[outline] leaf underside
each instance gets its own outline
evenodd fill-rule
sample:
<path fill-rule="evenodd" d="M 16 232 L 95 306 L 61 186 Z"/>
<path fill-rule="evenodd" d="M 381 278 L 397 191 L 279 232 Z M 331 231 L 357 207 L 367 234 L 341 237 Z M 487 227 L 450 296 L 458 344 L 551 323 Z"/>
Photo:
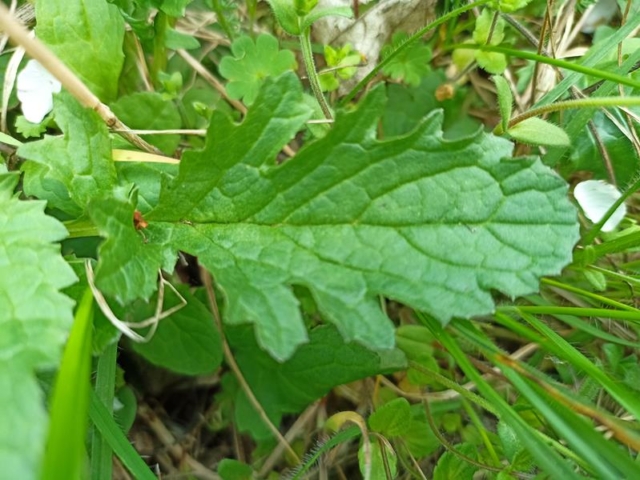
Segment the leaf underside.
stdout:
<path fill-rule="evenodd" d="M 254 322 L 259 343 L 277 359 L 286 359 L 308 338 L 291 285 L 307 286 L 327 319 L 335 324 L 347 340 L 357 340 L 373 348 L 385 349 L 393 346 L 393 327 L 379 307 L 379 294 L 428 312 L 444 323 L 454 316 L 465 317 L 489 313 L 494 307 L 490 291 L 494 289 L 513 297 L 536 291 L 540 276 L 558 273 L 571 259 L 571 249 L 579 237 L 575 209 L 567 199 L 565 182 L 536 158 L 510 160 L 511 143 L 484 133 L 463 140 L 445 141 L 441 135 L 441 114 L 433 112 L 411 134 L 384 142 L 376 138 L 376 129 L 385 101 L 381 88 L 370 93 L 356 110 L 339 116 L 331 132 L 324 138 L 303 148 L 294 158 L 277 167 L 273 159 L 284 144 L 297 133 L 311 113 L 303 103 L 300 83 L 292 74 L 267 82 L 244 122 L 238 126 L 222 115 L 214 114 L 204 151 L 185 153 L 177 177 L 163 185 L 158 205 L 150 215 L 149 238 L 195 255 L 211 271 L 226 297 L 226 321 L 233 324 Z"/>

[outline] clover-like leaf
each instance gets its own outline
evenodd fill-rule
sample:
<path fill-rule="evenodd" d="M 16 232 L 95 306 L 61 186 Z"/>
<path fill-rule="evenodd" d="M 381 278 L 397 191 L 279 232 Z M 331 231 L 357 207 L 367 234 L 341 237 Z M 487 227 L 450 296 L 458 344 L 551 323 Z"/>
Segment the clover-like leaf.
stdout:
<path fill-rule="evenodd" d="M 88 202 L 102 191 L 108 191 L 116 185 L 116 172 L 111 156 L 111 145 L 106 127 L 95 112 L 82 106 L 66 92 L 54 97 L 54 110 L 57 123 L 65 135 L 58 137 L 47 137 L 42 140 L 25 144 L 19 148 L 19 155 L 31 161 L 25 163 L 23 167 L 25 174 L 25 192 L 30 195 L 34 195 L 49 202 L 48 206 L 57 208 L 73 215 L 81 214 Z"/>
<path fill-rule="evenodd" d="M 303 148 L 295 158 L 277 167 L 273 163 L 278 150 L 296 133 L 310 113 L 303 105 L 300 82 L 291 74 L 268 82 L 242 124 L 237 126 L 225 116 L 214 112 L 205 150 L 184 154 L 177 177 L 163 186 L 158 206 L 149 216 L 149 241 L 169 242 L 175 248 L 194 254 L 213 274 L 226 300 L 226 322 L 235 324 L 253 321 L 259 344 L 278 359 L 287 359 L 307 337 L 291 285 L 303 285 L 311 291 L 321 312 L 349 340 L 357 340 L 375 349 L 393 347 L 393 325 L 380 309 L 377 295 L 383 295 L 430 313 L 445 324 L 452 316 L 469 317 L 493 311 L 492 289 L 514 297 L 537 291 L 539 276 L 555 274 L 571 260 L 571 250 L 578 237 L 577 212 L 568 200 L 566 183 L 536 158 L 510 160 L 511 142 L 483 133 L 457 141 L 442 140 L 440 113 L 430 114 L 411 134 L 381 142 L 375 136 L 385 101 L 381 88 L 370 93 L 356 110 L 338 116 L 333 129 L 323 138 Z"/>
<path fill-rule="evenodd" d="M 124 37 L 124 21 L 117 7 L 105 1 L 67 0 L 36 0 L 37 37 L 50 47 L 56 55 L 79 76 L 100 99 L 106 102 L 113 100 L 117 96 L 118 82 L 124 60 L 124 55 L 122 49 Z"/>
<path fill-rule="evenodd" d="M 431 60 L 431 51 L 428 46 L 418 43 L 414 44 L 403 50 L 388 63 L 383 68 L 383 72 L 395 80 L 399 80 L 413 86 L 418 86 L 421 82 L 423 78 L 430 70 L 428 62 Z M 408 39 L 407 33 L 399 32 L 393 35 L 392 44 L 383 48 L 382 53 L 383 58 L 387 56 Z"/>
<path fill-rule="evenodd" d="M 234 57 L 224 57 L 220 63 L 219 70 L 221 75 L 229 80 L 227 91 L 230 97 L 243 100 L 245 104 L 252 105 L 265 78 L 277 76 L 295 67 L 295 58 L 292 52 L 285 50 L 280 50 L 277 39 L 270 35 L 262 34 L 254 41 L 248 36 L 241 37 L 234 41 L 231 47 Z"/>
<path fill-rule="evenodd" d="M 1 174 L 0 180 L 0 283 L 0 403 L 3 407 L 0 416 L 0 461 L 3 467 L 2 477 L 29 480 L 39 478 L 39 464 L 44 448 L 44 437 L 47 425 L 47 417 L 42 395 L 33 371 L 56 366 L 60 358 L 61 350 L 73 320 L 73 302 L 59 291 L 76 281 L 76 276 L 60 254 L 60 247 L 54 243 L 66 237 L 67 231 L 59 221 L 44 214 L 45 201 L 21 201 L 11 195 L 19 179 L 17 174 Z"/>

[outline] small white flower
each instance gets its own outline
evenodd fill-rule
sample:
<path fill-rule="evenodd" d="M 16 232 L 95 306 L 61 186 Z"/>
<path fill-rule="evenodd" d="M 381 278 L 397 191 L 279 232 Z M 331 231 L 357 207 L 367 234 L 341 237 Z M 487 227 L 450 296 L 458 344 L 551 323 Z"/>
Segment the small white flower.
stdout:
<path fill-rule="evenodd" d="M 40 63 L 35 60 L 29 60 L 25 68 L 17 75 L 17 96 L 22 104 L 22 111 L 27 121 L 34 123 L 40 123 L 44 118 L 53 108 L 53 93 L 59 93 L 61 89 L 61 85 Z"/>
<path fill-rule="evenodd" d="M 594 33 L 598 26 L 605 25 L 609 23 L 619 10 L 616 0 L 600 0 L 589 7 L 585 12 L 583 22 L 581 29 L 582 33 L 590 34 Z"/>
<path fill-rule="evenodd" d="M 594 223 L 598 223 L 609 209 L 621 196 L 621 194 L 616 187 L 606 182 L 599 180 L 589 180 L 579 183 L 574 190 L 574 197 L 582 209 L 586 217 Z M 602 231 L 607 232 L 613 231 L 623 219 L 626 214 L 626 207 L 623 202 L 609 218 L 602 227 Z"/>

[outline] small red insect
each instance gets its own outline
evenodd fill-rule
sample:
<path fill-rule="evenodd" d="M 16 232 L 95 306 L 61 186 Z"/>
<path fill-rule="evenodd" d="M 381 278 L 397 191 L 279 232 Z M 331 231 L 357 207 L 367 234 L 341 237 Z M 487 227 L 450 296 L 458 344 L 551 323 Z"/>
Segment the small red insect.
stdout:
<path fill-rule="evenodd" d="M 149 224 L 148 223 L 144 218 L 142 214 L 137 209 L 135 212 L 134 210 L 133 221 L 136 230 L 139 230 L 147 228 Z"/>

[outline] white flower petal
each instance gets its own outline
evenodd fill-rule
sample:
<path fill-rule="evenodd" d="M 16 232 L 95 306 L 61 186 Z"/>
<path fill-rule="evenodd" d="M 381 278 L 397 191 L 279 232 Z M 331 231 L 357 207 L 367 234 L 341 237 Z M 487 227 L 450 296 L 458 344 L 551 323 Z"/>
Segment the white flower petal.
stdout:
<path fill-rule="evenodd" d="M 59 93 L 61 89 L 60 83 L 45 69 L 36 60 L 30 60 L 22 71 L 17 75 L 17 94 L 18 98 L 22 103 L 22 110 L 27 120 L 33 123 L 40 123 L 46 114 L 50 112 L 53 106 L 52 97 L 52 93 Z"/>
<path fill-rule="evenodd" d="M 44 118 L 53 108 L 53 99 L 50 91 L 31 91 L 21 99 L 22 103 L 21 108 L 26 120 L 32 123 L 40 123 Z"/>
<path fill-rule="evenodd" d="M 589 180 L 579 183 L 574 190 L 574 197 L 582 209 L 586 217 L 594 223 L 598 223 L 611 206 L 622 196 L 616 187 L 606 182 L 599 180 Z M 601 231 L 608 232 L 613 231 L 623 219 L 626 214 L 626 206 L 623 202 L 616 210 L 603 226 Z"/>
<path fill-rule="evenodd" d="M 594 33 L 598 26 L 605 25 L 609 23 L 619 10 L 616 0 L 600 0 L 585 11 L 585 16 L 583 24 L 580 32 L 589 34 Z"/>

